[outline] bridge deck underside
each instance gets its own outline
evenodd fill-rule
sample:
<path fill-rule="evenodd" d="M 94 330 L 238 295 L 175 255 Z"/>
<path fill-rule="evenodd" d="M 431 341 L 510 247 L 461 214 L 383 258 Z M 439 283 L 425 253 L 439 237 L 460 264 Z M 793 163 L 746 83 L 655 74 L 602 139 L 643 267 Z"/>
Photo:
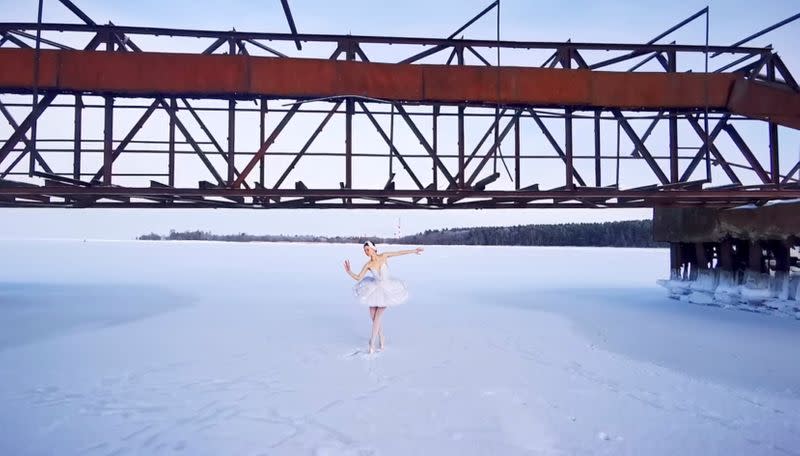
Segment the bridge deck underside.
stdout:
<path fill-rule="evenodd" d="M 432 41 L 430 49 L 397 63 L 370 62 L 360 41 L 386 44 L 432 40 L 338 36 L 305 37 L 337 44 L 329 59 L 289 57 L 268 49 L 275 57 L 251 55 L 246 46 L 266 49 L 255 34 L 202 32 L 214 41 L 203 54 L 144 52 L 123 32 L 151 34 L 161 31 L 115 27 L 53 25 L 55 31 L 71 27 L 96 34 L 83 51 L 64 48 L 35 50 L 25 47 L 0 49 L 0 94 L 41 97 L 37 105 L 0 103 L 0 108 L 13 133 L 0 147 L 0 206 L 25 207 L 340 208 L 421 209 L 570 207 L 575 208 L 680 206 L 726 207 L 800 197 L 800 164 L 780 167 L 778 126 L 800 130 L 800 88 L 778 56 L 769 49 L 611 45 L 626 55 L 588 64 L 581 50 L 604 50 L 601 44 L 556 44 L 554 54 L 540 67 L 493 66 L 475 50 L 491 48 L 494 43 L 453 40 Z M 60 141 L 74 144 L 56 151 L 73 155 L 72 173 L 50 168 L 47 159 L 57 150 L 37 144 L 34 125 L 47 107 L 63 99 L 59 107 L 74 108 L 74 136 Z M 117 158 L 154 142 L 168 147 L 143 151 L 168 155 L 169 166 L 159 172 L 136 174 L 140 184 L 120 186 L 120 177 L 135 176 L 118 171 Z M 326 115 L 300 150 L 279 153 L 272 146 L 294 116 L 312 112 Z M 330 189 L 302 179 L 293 168 L 317 156 L 342 157 L 342 169 L 321 168 L 324 174 L 341 173 L 338 186 Z M 714 72 L 677 71 L 678 54 L 710 52 L 732 52 L 737 61 Z M 355 185 L 353 161 L 368 156 L 386 158 L 390 169 L 385 186 L 364 188 Z M 243 100 L 253 100 L 260 119 L 259 144 L 256 150 L 242 151 L 236 133 Z M 345 117 L 342 152 L 313 152 L 309 148 L 332 117 Z M 226 101 L 228 142 L 217 140 L 201 114 L 204 109 L 193 100 Z M 197 188 L 176 185 L 178 155 L 194 155 L 204 167 Z M 145 111 L 123 138 L 115 133 L 115 113 L 135 99 L 149 100 L 137 108 Z M 155 113 L 167 113 L 169 141 L 140 140 L 136 135 Z M 365 124 L 370 126 L 389 150 L 384 154 L 360 152 L 352 146 Z M 535 126 L 551 156 L 527 156 L 520 123 Z M 633 159 L 643 165 L 645 185 L 624 186 L 620 179 L 620 160 Z M 601 71 L 613 62 L 625 62 L 637 56 L 656 62 L 655 71 Z M 103 122 L 88 127 L 101 130 L 102 140 L 83 137 L 82 115 L 88 108 L 103 110 Z M 754 120 L 768 127 L 768 140 L 751 147 L 741 124 Z M 613 123 L 617 132 L 615 157 L 601 151 L 601 124 Z M 265 179 L 265 159 L 284 154 L 291 162 L 275 180 Z M 479 117 L 494 121 L 478 143 L 469 145 L 470 120 Z M 393 137 L 395 119 L 420 146 L 416 153 L 403 149 Z M 558 167 L 556 185 L 543 185 L 519 172 L 527 166 L 551 175 Z M 594 148 L 574 144 L 580 122 L 593 123 Z M 668 123 L 668 140 L 652 148 L 645 143 L 660 121 Z M 422 57 L 453 48 L 446 65 L 421 63 Z M 456 145 L 438 142 L 447 117 Z M 87 170 L 85 156 L 91 152 L 102 154 L 101 166 Z M 496 43 L 504 46 L 551 48 L 552 43 Z M 616 160 L 616 179 L 610 184 L 605 163 Z M 555 168 L 528 164 L 531 159 L 556 161 Z M 630 142 L 633 151 L 620 156 L 620 137 Z M 477 56 L 484 64 L 465 65 L 467 51 Z M 28 110 L 25 118 L 15 119 L 8 108 Z M 87 151 L 86 140 L 101 142 L 101 150 Z M 722 135 L 731 142 L 726 149 L 714 142 Z M 633 126 L 646 119 L 650 125 L 643 131 Z M 427 171 L 417 164 L 420 158 L 430 163 Z M 284 100 L 282 107 L 267 104 L 272 100 Z M 171 30 L 165 35 L 197 33 Z M 212 53 L 227 47 L 226 56 Z M 273 34 L 262 38 L 289 39 Z"/>

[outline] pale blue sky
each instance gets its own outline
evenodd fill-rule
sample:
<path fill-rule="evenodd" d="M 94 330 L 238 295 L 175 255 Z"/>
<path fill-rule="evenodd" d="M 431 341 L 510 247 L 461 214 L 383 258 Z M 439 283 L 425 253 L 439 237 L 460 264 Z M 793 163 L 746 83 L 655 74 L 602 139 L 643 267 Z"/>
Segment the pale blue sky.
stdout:
<path fill-rule="evenodd" d="M 148 231 L 165 232 L 171 229 L 204 229 L 221 232 L 393 235 L 399 217 L 404 234 L 437 227 L 612 220 L 650 217 L 650 210 L 401 211 L 371 211 L 139 210 L 4 210 L 0 210 L 4 223 L 0 227 L 0 238 L 47 237 L 98 238 L 130 238 Z M 708 4 L 711 12 L 711 44 L 729 44 L 764 27 L 800 11 L 797 1 L 766 1 L 757 3 L 741 1 L 587 1 L 549 2 L 525 0 L 501 0 L 502 39 L 515 40 L 629 42 L 644 42 Z M 316 0 L 292 0 L 292 9 L 299 31 L 310 33 L 369 34 L 444 37 L 490 3 L 485 0 L 324 1 Z M 282 32 L 288 30 L 279 0 L 231 0 L 223 7 L 207 0 L 137 1 L 75 0 L 78 5 L 100 24 L 110 20 L 119 25 L 130 25 Z M 796 76 L 800 74 L 800 54 L 796 48 L 800 27 L 800 21 L 749 44 L 757 47 L 772 43 Z M 35 2 L 0 0 L 5 21 L 35 21 Z M 142 38 L 136 40 L 146 50 L 193 50 L 208 44 L 199 40 L 154 40 Z M 800 134 L 781 128 L 782 165 L 785 169 L 796 162 L 800 144 Z M 385 163 L 357 165 L 356 180 L 375 187 L 385 181 Z M 663 41 L 677 40 L 683 44 L 701 44 L 704 38 L 704 23 L 700 19 Z M 495 38 L 495 17 L 493 12 L 464 33 L 468 38 Z M 275 148 L 295 149 L 307 136 L 310 123 L 299 122 Z M 55 109 L 46 115 L 50 133 L 71 132 L 72 117 Z M 55 0 L 45 0 L 45 20 L 75 22 L 72 15 Z M 237 124 L 242 147 L 254 147 L 249 141 L 256 136 L 255 121 L 243 117 Z M 372 59 L 390 61 L 409 52 L 399 47 L 367 49 Z M 546 56 L 508 52 L 502 56 L 503 62 L 521 64 L 524 58 L 540 63 Z M 382 147 L 379 138 L 370 132 L 356 138 L 356 148 Z M 208 121 L 221 143 L 226 139 L 224 118 L 209 116 Z M 342 149 L 339 137 L 321 135 L 317 150 Z M 319 167 L 309 166 L 296 170 L 306 182 L 324 178 Z M 651 179 L 645 168 L 630 168 L 628 185 Z M 753 134 L 753 144 L 766 146 L 764 131 L 743 131 L 743 135 Z M 648 145 L 662 147 L 667 135 L 657 129 Z M 161 137 L 163 122 L 156 122 L 141 134 Z M 147 167 L 141 162 L 119 160 L 119 165 L 131 170 Z M 418 147 L 410 137 L 397 132 L 404 148 Z M 6 138 L 11 131 L 4 121 L 0 123 L 0 137 Z M 125 119 L 118 119 L 117 136 L 124 134 Z M 296 56 L 291 44 L 275 46 Z M 576 139 L 576 149 L 587 143 L 588 135 Z M 329 52 L 312 47 L 301 55 Z M 447 144 L 449 132 L 443 132 L 439 144 Z M 332 122 L 330 135 L 343 131 Z M 186 186 L 197 180 L 196 176 L 187 176 Z M 530 143 L 541 147 L 541 137 Z M 697 143 L 688 134 L 687 145 Z M 544 183 L 540 175 L 530 177 Z M 611 140 L 609 131 L 603 144 Z"/>

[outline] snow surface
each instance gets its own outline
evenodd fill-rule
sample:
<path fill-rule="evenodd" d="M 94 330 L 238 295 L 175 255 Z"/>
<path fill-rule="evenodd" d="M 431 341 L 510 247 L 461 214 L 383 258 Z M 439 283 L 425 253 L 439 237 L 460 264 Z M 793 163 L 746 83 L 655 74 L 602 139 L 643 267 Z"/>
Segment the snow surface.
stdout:
<path fill-rule="evenodd" d="M 317 245 L 142 242 L 0 241 L 4 257 L 0 273 L 0 455 L 222 454 L 226 455 L 595 454 L 620 455 L 800 455 L 800 321 L 671 301 L 654 281 L 668 272 L 667 250 L 574 248 L 428 247 L 423 255 L 391 259 L 391 272 L 409 284 L 411 301 L 384 314 L 387 350 L 374 356 L 363 355 L 369 331 L 368 311 L 356 304 L 341 264 L 346 257 L 359 266 L 363 255 L 356 245 Z"/>

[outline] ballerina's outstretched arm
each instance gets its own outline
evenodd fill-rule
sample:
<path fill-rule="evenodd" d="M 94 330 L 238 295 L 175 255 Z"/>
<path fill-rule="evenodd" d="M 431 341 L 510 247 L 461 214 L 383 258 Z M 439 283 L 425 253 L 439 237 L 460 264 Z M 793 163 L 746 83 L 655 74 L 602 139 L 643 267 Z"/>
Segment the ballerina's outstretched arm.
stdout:
<path fill-rule="evenodd" d="M 359 281 L 363 279 L 367 272 L 369 263 L 366 263 L 358 274 L 355 274 L 352 272 L 349 260 L 345 260 L 344 265 L 345 270 L 354 280 Z"/>
<path fill-rule="evenodd" d="M 404 250 L 400 251 L 390 252 L 383 253 L 384 256 L 388 258 L 388 257 L 392 257 L 411 254 L 421 254 L 424 250 L 423 248 L 419 247 L 415 248 L 417 249 L 409 250 Z"/>

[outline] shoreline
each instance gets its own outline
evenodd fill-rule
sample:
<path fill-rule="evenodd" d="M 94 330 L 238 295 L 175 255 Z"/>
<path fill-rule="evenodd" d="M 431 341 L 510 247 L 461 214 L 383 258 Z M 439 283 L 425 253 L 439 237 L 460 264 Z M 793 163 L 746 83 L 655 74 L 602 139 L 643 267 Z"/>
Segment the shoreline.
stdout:
<path fill-rule="evenodd" d="M 199 244 L 203 243 L 214 244 L 262 244 L 277 245 L 281 244 L 325 246 L 360 245 L 360 242 L 333 242 L 311 241 L 237 241 L 215 240 L 172 240 L 166 239 L 158 240 L 124 239 L 39 238 L 0 238 L 0 242 L 61 242 L 94 243 L 120 243 L 165 244 Z M 659 250 L 668 249 L 668 247 L 608 246 L 562 245 L 504 245 L 482 244 L 420 244 L 398 243 L 378 243 L 382 246 L 407 246 L 418 245 L 424 247 L 482 248 L 518 248 L 569 249 L 625 249 L 648 250 Z"/>

